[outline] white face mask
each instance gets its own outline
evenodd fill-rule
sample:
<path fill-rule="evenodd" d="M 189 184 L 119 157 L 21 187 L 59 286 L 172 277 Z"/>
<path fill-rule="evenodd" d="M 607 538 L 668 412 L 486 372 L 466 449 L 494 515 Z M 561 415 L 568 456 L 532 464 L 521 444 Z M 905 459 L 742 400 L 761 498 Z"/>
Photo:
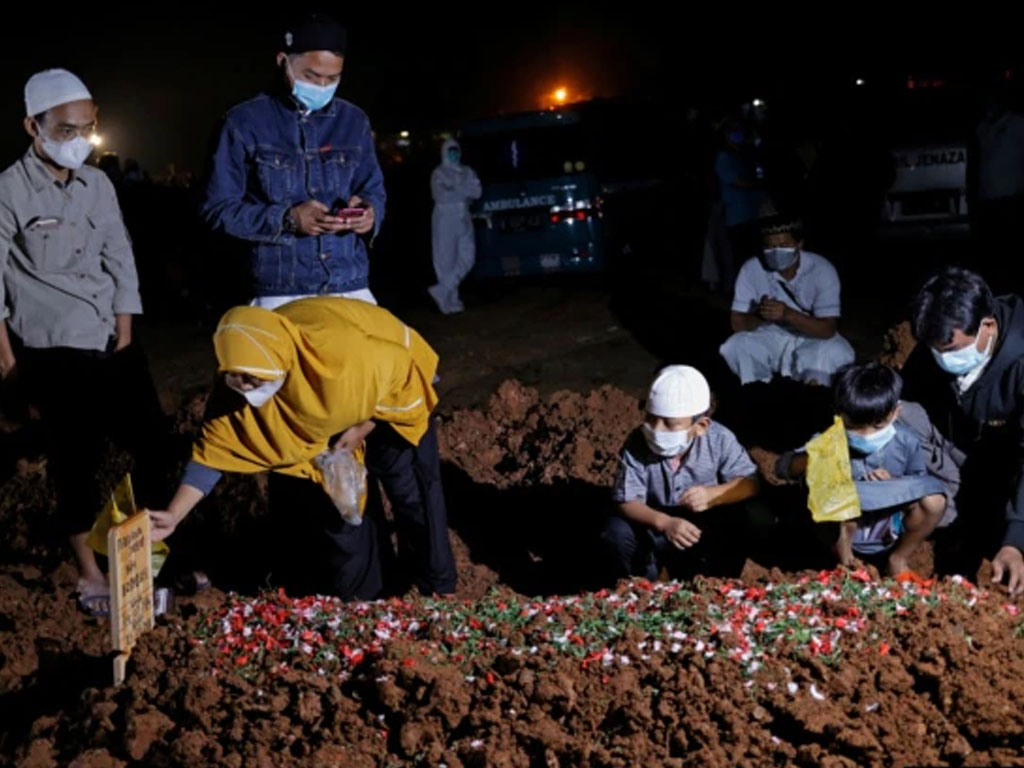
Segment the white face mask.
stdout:
<path fill-rule="evenodd" d="M 64 168 L 72 170 L 77 170 L 83 165 L 93 151 L 93 145 L 89 140 L 80 136 L 65 142 L 59 142 L 43 135 L 41 139 L 42 148 L 51 161 Z"/>
<path fill-rule="evenodd" d="M 230 388 L 242 394 L 250 405 L 255 408 L 259 408 L 268 402 L 281 388 L 285 381 L 285 376 L 270 381 L 266 381 L 254 388 L 247 391 L 227 383 Z"/>
<path fill-rule="evenodd" d="M 692 441 L 689 429 L 678 431 L 657 430 L 645 423 L 642 427 L 644 436 L 651 451 L 660 456 L 671 457 L 681 454 L 689 447 Z"/>
<path fill-rule="evenodd" d="M 772 247 L 763 249 L 763 256 L 765 265 L 769 270 L 778 271 L 783 271 L 793 266 L 799 254 L 799 249 L 792 247 Z"/>

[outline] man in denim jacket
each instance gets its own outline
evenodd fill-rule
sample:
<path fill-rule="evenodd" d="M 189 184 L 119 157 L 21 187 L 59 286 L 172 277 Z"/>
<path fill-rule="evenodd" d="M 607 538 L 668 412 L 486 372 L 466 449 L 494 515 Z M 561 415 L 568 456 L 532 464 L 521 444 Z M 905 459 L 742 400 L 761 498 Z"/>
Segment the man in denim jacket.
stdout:
<path fill-rule="evenodd" d="M 277 62 L 282 72 L 281 86 L 233 108 L 227 113 L 214 154 L 212 172 L 200 213 L 214 229 L 250 243 L 253 304 L 272 309 L 297 298 L 315 295 L 337 295 L 376 303 L 368 287 L 367 239 L 377 235 L 384 214 L 385 192 L 369 120 L 359 108 L 334 96 L 342 73 L 347 36 L 345 28 L 326 15 L 313 14 L 291 26 L 284 34 Z"/>

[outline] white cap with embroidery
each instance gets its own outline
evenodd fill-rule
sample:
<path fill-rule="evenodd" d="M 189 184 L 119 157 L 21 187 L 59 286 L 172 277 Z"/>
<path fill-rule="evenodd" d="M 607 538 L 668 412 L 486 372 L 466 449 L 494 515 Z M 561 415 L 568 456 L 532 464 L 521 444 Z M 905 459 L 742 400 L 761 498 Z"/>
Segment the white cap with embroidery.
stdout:
<path fill-rule="evenodd" d="M 684 365 L 670 365 L 661 370 L 650 387 L 646 410 L 651 414 L 665 418 L 683 418 L 701 415 L 708 411 L 711 405 L 710 390 L 707 380 L 696 368 Z"/>
<path fill-rule="evenodd" d="M 82 81 L 75 74 L 63 69 L 51 69 L 34 74 L 27 82 L 25 88 L 25 99 L 27 116 L 35 116 L 61 105 L 77 101 L 92 100 L 92 95 Z"/>

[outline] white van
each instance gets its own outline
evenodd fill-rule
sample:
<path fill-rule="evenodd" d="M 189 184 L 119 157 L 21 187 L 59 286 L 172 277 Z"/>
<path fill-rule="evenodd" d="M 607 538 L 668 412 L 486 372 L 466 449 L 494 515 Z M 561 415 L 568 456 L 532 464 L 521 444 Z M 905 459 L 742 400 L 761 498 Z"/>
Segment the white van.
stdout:
<path fill-rule="evenodd" d="M 909 237 L 916 238 L 965 236 L 969 234 L 967 191 L 967 142 L 948 142 L 940 144 L 896 147 L 889 151 L 894 173 L 883 203 L 879 231 L 880 236 L 890 238 Z"/>

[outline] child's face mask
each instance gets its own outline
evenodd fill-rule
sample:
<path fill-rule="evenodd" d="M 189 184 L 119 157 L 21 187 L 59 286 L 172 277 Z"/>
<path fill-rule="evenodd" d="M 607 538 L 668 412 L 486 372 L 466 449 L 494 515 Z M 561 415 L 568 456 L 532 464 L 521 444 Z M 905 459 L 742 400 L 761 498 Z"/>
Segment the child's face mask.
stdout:
<path fill-rule="evenodd" d="M 685 451 L 692 444 L 691 428 L 676 431 L 664 430 L 657 430 L 646 422 L 642 427 L 644 436 L 651 451 L 660 456 L 667 457 L 677 456 Z"/>
<path fill-rule="evenodd" d="M 848 430 L 847 435 L 849 446 L 853 449 L 865 455 L 870 455 L 882 449 L 892 440 L 896 433 L 894 420 L 881 429 L 872 433 L 866 434 L 855 433 Z"/>

